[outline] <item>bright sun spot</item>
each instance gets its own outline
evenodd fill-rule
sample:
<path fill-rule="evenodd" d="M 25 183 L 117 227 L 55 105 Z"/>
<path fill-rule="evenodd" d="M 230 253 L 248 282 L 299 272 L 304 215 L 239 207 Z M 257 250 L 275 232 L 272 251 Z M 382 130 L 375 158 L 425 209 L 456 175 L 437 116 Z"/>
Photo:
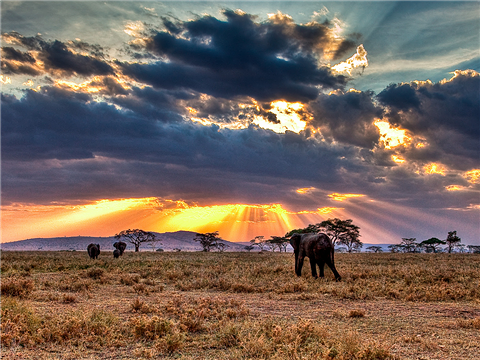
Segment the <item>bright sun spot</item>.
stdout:
<path fill-rule="evenodd" d="M 328 197 L 329 197 L 336 201 L 343 201 L 349 198 L 356 198 L 366 196 L 362 194 L 348 194 L 333 193 L 328 195 Z"/>
<path fill-rule="evenodd" d="M 392 155 L 392 158 L 394 162 L 399 163 L 401 163 L 399 164 L 406 162 L 404 161 L 406 160 L 401 157 L 396 155 Z"/>
<path fill-rule="evenodd" d="M 11 78 L 2 74 L 1 76 L 0 74 L 0 83 L 5 84 L 11 84 Z"/>
<path fill-rule="evenodd" d="M 426 174 L 438 174 L 445 175 L 446 170 L 445 166 L 444 168 L 441 164 L 433 163 L 431 163 L 424 166 L 423 169 Z"/>
<path fill-rule="evenodd" d="M 271 107 L 270 112 L 276 115 L 277 123 L 266 120 L 263 116 L 255 115 L 253 123 L 265 129 L 269 129 L 279 133 L 284 133 L 288 130 L 298 133 L 306 128 L 306 122 L 301 118 L 305 116 L 303 112 L 304 104 L 298 102 L 292 103 L 281 100 L 270 103 Z"/>
<path fill-rule="evenodd" d="M 465 172 L 464 176 L 469 182 L 473 184 L 478 183 L 480 182 L 480 169 L 475 169 Z"/>
<path fill-rule="evenodd" d="M 411 140 L 406 134 L 406 130 L 397 129 L 391 127 L 388 121 L 380 120 L 376 120 L 374 123 L 379 130 L 380 134 L 380 140 L 383 142 L 385 149 L 390 149 L 400 145 L 406 143 Z"/>
<path fill-rule="evenodd" d="M 467 189 L 463 186 L 457 185 L 450 185 L 445 187 L 447 191 L 461 191 Z"/>

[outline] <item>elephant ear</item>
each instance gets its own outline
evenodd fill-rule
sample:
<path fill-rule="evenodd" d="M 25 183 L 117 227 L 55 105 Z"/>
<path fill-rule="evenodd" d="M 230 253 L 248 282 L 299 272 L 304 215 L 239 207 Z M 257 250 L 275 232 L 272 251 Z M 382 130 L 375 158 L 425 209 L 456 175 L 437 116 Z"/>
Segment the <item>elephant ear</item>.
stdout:
<path fill-rule="evenodd" d="M 301 235 L 297 233 L 296 233 L 291 236 L 290 241 L 291 246 L 293 247 L 295 252 L 299 251 L 298 250 L 301 237 Z"/>

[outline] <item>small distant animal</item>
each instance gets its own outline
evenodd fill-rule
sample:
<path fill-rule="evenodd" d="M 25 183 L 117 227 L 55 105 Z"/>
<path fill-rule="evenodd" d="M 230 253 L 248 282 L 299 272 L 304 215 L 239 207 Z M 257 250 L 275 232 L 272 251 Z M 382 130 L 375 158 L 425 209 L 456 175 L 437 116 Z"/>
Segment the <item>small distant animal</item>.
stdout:
<path fill-rule="evenodd" d="M 113 245 L 115 249 L 119 250 L 119 256 L 122 256 L 126 248 L 127 244 L 125 242 L 119 241 L 117 243 L 116 241 Z"/>
<path fill-rule="evenodd" d="M 121 255 L 120 250 L 116 249 L 113 251 L 113 254 L 114 258 L 119 258 Z"/>
<path fill-rule="evenodd" d="M 98 257 L 100 253 L 100 246 L 101 245 L 92 243 L 88 245 L 87 250 L 88 253 L 91 259 L 98 259 Z"/>

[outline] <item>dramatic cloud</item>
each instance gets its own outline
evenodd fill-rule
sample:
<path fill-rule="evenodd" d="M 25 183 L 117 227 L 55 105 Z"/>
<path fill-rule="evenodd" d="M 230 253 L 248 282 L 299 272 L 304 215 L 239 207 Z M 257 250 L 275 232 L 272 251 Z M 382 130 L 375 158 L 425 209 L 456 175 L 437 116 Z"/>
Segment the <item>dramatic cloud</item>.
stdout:
<path fill-rule="evenodd" d="M 122 40 L 113 46 L 76 39 L 47 38 L 47 32 L 29 37 L 9 29 L 2 36 L 2 204 L 75 204 L 110 199 L 163 199 L 162 206 L 210 209 L 221 204 L 236 209 L 250 204 L 253 209 L 271 208 L 304 217 L 301 221 L 314 221 L 320 213 L 326 216 L 333 210 L 336 216 L 365 216 L 372 223 L 386 211 L 402 218 L 401 212 L 416 209 L 451 212 L 469 219 L 479 206 L 480 150 L 480 77 L 475 70 L 459 70 L 445 80 L 392 82 L 390 78 L 382 80 L 382 89 L 376 93 L 366 88 L 355 90 L 357 79 L 368 75 L 371 54 L 378 57 L 374 44 L 358 34 L 344 35 L 341 21 L 325 19 L 329 12 L 322 10 L 322 22 L 308 21 L 302 24 L 280 11 L 261 18 L 241 11 L 222 10 L 218 17 L 211 15 L 177 17 L 155 9 L 137 8 L 112 29 Z M 389 219 L 398 227 L 401 221 Z"/>
<path fill-rule="evenodd" d="M 28 52 L 23 52 L 12 47 L 2 47 L 2 54 L 6 60 L 2 64 L 2 69 L 5 73 L 14 74 L 39 75 L 43 72 L 51 73 L 58 72 L 65 76 L 79 75 L 80 76 L 103 75 L 113 74 L 114 72 L 112 67 L 102 59 L 103 53 L 103 49 L 97 45 L 90 45 L 84 42 L 78 41 L 74 41 L 66 44 L 58 40 L 50 41 L 45 41 L 41 36 L 31 37 L 25 37 L 15 32 L 1 35 L 7 43 L 26 48 Z M 88 51 L 92 55 L 83 55 L 78 53 L 78 51 Z"/>
<path fill-rule="evenodd" d="M 332 73 L 329 67 L 321 63 L 327 49 L 334 47 L 336 51 L 341 48 L 342 53 L 351 47 L 351 42 L 333 38 L 328 24 L 310 23 L 306 25 L 296 25 L 290 17 L 280 14 L 273 15 L 267 22 L 259 23 L 249 14 L 225 10 L 223 14 L 227 20 L 222 21 L 210 16 L 205 16 L 196 20 L 175 23 L 164 21 L 166 31 L 160 32 L 145 40 L 146 49 L 169 61 L 162 60 L 146 64 L 118 63 L 124 74 L 136 80 L 150 84 L 157 88 L 170 89 L 186 88 L 217 97 L 230 99 L 240 96 L 249 96 L 261 101 L 272 101 L 276 99 L 284 99 L 288 101 L 306 101 L 315 99 L 318 94 L 318 86 L 328 88 L 342 87 L 347 79 L 343 76 Z"/>
<path fill-rule="evenodd" d="M 474 168 L 480 167 L 480 145 L 479 141 L 480 135 L 479 121 L 480 117 L 480 99 L 479 95 L 480 83 L 480 75 L 474 71 L 456 71 L 452 78 L 438 83 L 426 82 L 415 82 L 390 86 L 378 95 L 378 99 L 389 108 L 387 117 L 392 125 L 399 126 L 409 131 L 417 137 L 422 139 L 420 146 L 414 142 L 404 155 L 409 159 L 430 162 L 440 162 L 451 168 L 465 171 Z"/>

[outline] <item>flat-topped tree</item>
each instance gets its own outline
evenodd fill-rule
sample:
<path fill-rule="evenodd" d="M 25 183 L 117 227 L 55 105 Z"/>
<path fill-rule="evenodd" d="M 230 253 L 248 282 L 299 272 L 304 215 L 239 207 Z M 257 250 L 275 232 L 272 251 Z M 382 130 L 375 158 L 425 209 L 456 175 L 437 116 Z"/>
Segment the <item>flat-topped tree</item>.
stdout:
<path fill-rule="evenodd" d="M 420 244 L 416 243 L 416 238 L 402 238 L 401 246 L 404 250 L 406 252 L 415 252 L 419 245 Z"/>
<path fill-rule="evenodd" d="M 370 246 L 366 248 L 368 250 L 375 253 L 382 252 L 383 252 L 382 247 L 380 246 Z"/>
<path fill-rule="evenodd" d="M 141 244 L 147 242 L 152 242 L 156 241 L 156 237 L 154 233 L 145 231 L 140 229 L 127 229 L 129 230 L 124 230 L 114 236 L 117 240 L 123 239 L 133 244 L 135 248 L 135 252 L 138 252 Z"/>
<path fill-rule="evenodd" d="M 439 249 L 440 245 L 444 245 L 447 243 L 446 242 L 434 237 L 427 240 L 422 241 L 419 245 L 423 246 L 428 250 L 432 251 L 435 253 L 437 253 Z"/>

